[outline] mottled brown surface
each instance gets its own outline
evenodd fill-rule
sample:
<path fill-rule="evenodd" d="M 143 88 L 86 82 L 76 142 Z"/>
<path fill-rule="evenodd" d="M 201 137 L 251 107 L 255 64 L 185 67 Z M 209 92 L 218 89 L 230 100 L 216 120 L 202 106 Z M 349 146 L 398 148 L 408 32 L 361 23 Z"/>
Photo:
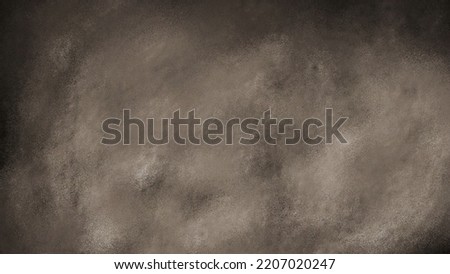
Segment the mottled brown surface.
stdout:
<path fill-rule="evenodd" d="M 2 130 L 0 204 L 0 251 L 6 253 L 58 253 L 63 252 L 224 253 L 314 253 L 318 252 L 383 253 L 449 252 L 450 217 L 450 141 L 449 6 L 446 2 L 391 1 L 358 2 L 308 1 L 278 4 L 268 1 L 137 3 L 133 1 L 100 1 L 95 3 L 58 1 L 38 3 L 4 3 L 2 21 Z M 194 108 L 201 118 L 259 117 L 269 107 L 276 117 L 293 117 L 299 121 L 312 116 L 322 118 L 325 107 L 332 107 L 337 115 L 350 117 L 342 131 L 350 144 L 273 146 L 262 143 L 255 146 L 225 145 L 101 146 L 101 122 L 108 117 L 121 115 L 123 108 L 128 108 L 138 117 L 168 117 L 179 107 L 183 114 Z"/>

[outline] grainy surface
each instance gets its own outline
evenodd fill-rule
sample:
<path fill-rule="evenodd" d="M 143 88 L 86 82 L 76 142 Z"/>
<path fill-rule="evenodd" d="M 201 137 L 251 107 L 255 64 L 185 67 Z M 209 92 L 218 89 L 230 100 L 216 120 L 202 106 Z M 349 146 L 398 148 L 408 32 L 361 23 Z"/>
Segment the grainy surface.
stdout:
<path fill-rule="evenodd" d="M 153 1 L 148 3 L 131 1 L 56 1 L 34 2 L 2 1 L 1 46 L 0 251 L 4 253 L 136 253 L 212 252 L 255 253 L 407 253 L 448 252 L 450 247 L 450 78 L 449 69 L 450 7 L 446 1 L 375 1 L 371 2 L 303 1 L 282 2 L 270 1 Z M 270 107 L 275 117 L 293 117 L 300 120 L 311 116 L 323 117 L 325 107 L 332 107 L 337 114 L 350 117 L 343 130 L 350 144 L 271 146 L 261 143 L 255 146 L 182 146 L 171 144 L 164 146 L 102 146 L 101 121 L 108 117 L 121 115 L 123 108 L 128 108 L 138 117 L 167 117 L 179 107 L 183 113 L 195 108 L 199 117 L 214 116 L 220 118 L 259 116 Z"/>

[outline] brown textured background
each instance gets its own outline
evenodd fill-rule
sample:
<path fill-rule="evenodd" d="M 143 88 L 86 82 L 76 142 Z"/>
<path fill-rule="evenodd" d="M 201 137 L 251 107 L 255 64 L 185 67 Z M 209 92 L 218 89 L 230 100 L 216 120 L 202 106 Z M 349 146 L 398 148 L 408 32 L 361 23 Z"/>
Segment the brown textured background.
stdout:
<path fill-rule="evenodd" d="M 450 4 L 445 1 L 291 1 L 150 1 L 45 1 L 39 2 L 1 1 L 1 120 L 0 251 L 4 253 L 161 252 L 311 253 L 316 252 L 385 253 L 450 252 L 450 79 L 449 68 Z M 214 116 L 220 118 L 259 116 L 270 107 L 275 117 L 293 117 L 298 121 L 311 116 L 322 118 L 325 107 L 333 107 L 336 115 L 350 117 L 342 130 L 350 144 L 287 147 L 283 145 L 220 146 L 101 146 L 101 120 L 111 116 L 120 116 L 123 108 L 130 108 L 135 117 L 167 117 L 179 107 L 184 114 L 195 107 L 199 117 Z"/>

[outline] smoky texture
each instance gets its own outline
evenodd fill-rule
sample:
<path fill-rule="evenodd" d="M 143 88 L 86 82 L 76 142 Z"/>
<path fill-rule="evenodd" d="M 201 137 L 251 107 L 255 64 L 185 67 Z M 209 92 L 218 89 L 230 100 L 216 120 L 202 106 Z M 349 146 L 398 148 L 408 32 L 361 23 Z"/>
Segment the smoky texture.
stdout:
<path fill-rule="evenodd" d="M 450 251 L 450 90 L 449 58 L 450 42 L 450 4 L 446 1 L 148 1 L 51 1 L 39 2 L 1 1 L 1 40 L 0 253 L 446 253 Z M 253 146 L 153 145 L 101 146 L 101 123 L 106 118 L 120 116 L 123 109 L 131 109 L 137 117 L 168 117 L 173 110 L 195 110 L 199 116 L 225 120 L 231 117 L 258 117 L 269 107 L 277 117 L 322 117 L 326 107 L 349 118 L 344 128 L 348 144 L 277 146 L 260 143 Z"/>

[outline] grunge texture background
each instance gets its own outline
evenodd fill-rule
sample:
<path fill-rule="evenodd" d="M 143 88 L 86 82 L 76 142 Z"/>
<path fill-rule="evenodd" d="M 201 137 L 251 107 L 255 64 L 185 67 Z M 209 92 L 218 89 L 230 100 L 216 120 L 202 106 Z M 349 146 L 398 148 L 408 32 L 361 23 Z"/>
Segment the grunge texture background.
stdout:
<path fill-rule="evenodd" d="M 149 1 L 1 1 L 1 43 L 0 252 L 7 253 L 329 253 L 437 253 L 450 251 L 450 71 L 450 4 L 446 1 Z M 101 121 L 109 117 L 120 116 L 123 108 L 129 108 L 136 117 L 167 117 L 179 107 L 184 114 L 193 108 L 201 118 L 259 117 L 269 107 L 275 117 L 322 118 L 326 107 L 332 107 L 336 115 L 350 117 L 341 130 L 350 144 L 273 146 L 261 142 L 256 146 L 133 145 L 102 146 Z"/>

